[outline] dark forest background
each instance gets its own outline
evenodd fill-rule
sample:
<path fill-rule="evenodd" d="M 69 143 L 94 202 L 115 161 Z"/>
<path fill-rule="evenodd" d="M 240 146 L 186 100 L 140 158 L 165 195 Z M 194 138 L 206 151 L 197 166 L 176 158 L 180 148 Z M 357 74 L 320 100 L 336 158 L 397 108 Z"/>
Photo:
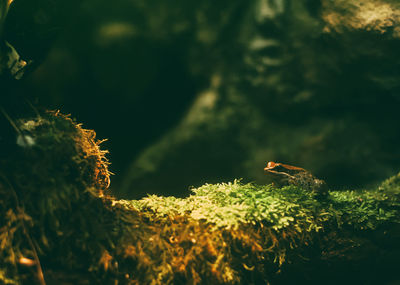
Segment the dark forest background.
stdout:
<path fill-rule="evenodd" d="M 259 183 L 269 183 L 262 170 L 266 162 L 272 160 L 304 167 L 323 179 L 334 189 L 371 187 L 400 170 L 400 122 L 399 118 L 400 96 L 400 5 L 395 1 L 265 0 L 243 1 L 131 0 L 97 1 L 15 0 L 12 4 L 5 27 L 5 37 L 25 59 L 33 61 L 23 80 L 3 83 L 0 93 L 2 107 L 14 118 L 27 115 L 27 100 L 39 109 L 59 109 L 64 113 L 69 113 L 87 128 L 96 130 L 99 138 L 109 139 L 102 147 L 110 151 L 113 193 L 121 197 L 138 198 L 150 193 L 183 196 L 188 195 L 190 186 L 199 186 L 205 183 L 228 181 L 238 178 Z"/>

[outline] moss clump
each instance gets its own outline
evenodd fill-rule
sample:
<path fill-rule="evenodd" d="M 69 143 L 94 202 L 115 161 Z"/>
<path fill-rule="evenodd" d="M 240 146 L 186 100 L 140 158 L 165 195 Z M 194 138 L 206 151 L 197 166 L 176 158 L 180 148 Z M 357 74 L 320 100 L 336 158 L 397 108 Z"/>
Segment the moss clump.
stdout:
<path fill-rule="evenodd" d="M 393 195 L 398 197 L 400 194 L 400 173 L 386 180 L 379 186 L 379 190 L 384 193 L 386 193 L 389 195 Z"/>
<path fill-rule="evenodd" d="M 281 270 L 292 272 L 293 266 L 298 269 L 306 264 L 313 266 L 318 263 L 330 263 L 335 260 L 330 266 L 340 268 L 339 264 L 360 254 L 365 256 L 369 250 L 379 252 L 378 248 L 371 249 L 368 235 L 379 233 L 400 224 L 400 202 L 381 190 L 361 191 L 331 191 L 327 197 L 318 199 L 309 191 L 294 186 L 275 188 L 270 185 L 264 186 L 245 184 L 235 181 L 234 183 L 210 184 L 192 190 L 194 194 L 187 198 L 161 197 L 153 195 L 141 200 L 127 201 L 120 200 L 113 203 L 123 206 L 127 209 L 137 210 L 151 221 L 156 221 L 163 241 L 170 237 L 174 239 L 178 246 L 168 249 L 166 255 L 170 254 L 170 260 L 176 258 L 174 251 L 191 252 L 182 259 L 183 267 L 203 277 L 211 271 L 217 260 L 225 260 L 224 267 L 230 273 L 231 279 L 227 280 L 222 277 L 222 270 L 219 276 L 214 276 L 215 280 L 231 283 L 244 283 L 243 277 L 249 274 L 259 282 L 266 280 L 280 282 L 291 274 L 275 274 Z M 203 249 L 210 245 L 217 249 L 215 256 L 208 261 L 209 269 L 205 266 L 201 258 L 194 258 L 195 254 L 201 252 L 200 256 L 207 255 Z M 197 245 L 188 241 L 189 237 L 197 237 L 198 233 L 190 228 L 202 224 L 207 225 L 207 234 L 203 231 L 201 236 L 207 240 L 197 241 Z M 313 277 L 305 277 L 310 273 L 305 270 L 306 274 L 297 272 L 293 280 L 299 278 L 305 282 L 316 280 L 328 271 L 313 272 Z M 173 229 L 173 219 L 185 217 L 187 226 L 180 225 Z M 185 263 L 183 260 L 191 260 L 195 263 Z M 167 258 L 163 264 L 170 264 Z M 182 235 L 183 242 L 179 243 Z"/>
<path fill-rule="evenodd" d="M 281 189 L 274 188 L 270 185 L 264 186 L 258 186 L 251 184 L 245 184 L 235 181 L 234 183 L 208 184 L 192 190 L 195 194 L 185 199 L 179 199 L 172 197 L 161 197 L 153 196 L 137 201 L 130 202 L 139 210 L 142 211 L 150 208 L 158 215 L 172 215 L 170 214 L 189 215 L 192 219 L 199 220 L 203 220 L 210 224 L 214 224 L 216 228 L 236 229 L 241 225 L 245 223 L 250 223 L 254 224 L 263 223 L 268 224 L 271 229 L 278 230 L 292 226 L 299 231 L 303 229 L 318 231 L 321 227 L 323 218 L 319 217 L 310 219 L 306 219 L 306 217 L 313 217 L 319 203 L 314 200 L 312 192 L 294 187 L 285 187 Z"/>
<path fill-rule="evenodd" d="M 102 214 L 104 206 L 101 201 L 93 199 L 93 195 L 100 198 L 108 185 L 109 175 L 105 153 L 99 149 L 100 141 L 96 141 L 94 131 L 84 129 L 68 117 L 56 112 L 49 112 L 36 118 L 19 120 L 14 123 L 16 130 L 14 144 L 10 144 L 8 150 L 3 150 L 0 162 L 0 194 L 2 198 L 0 202 L 0 266 L 1 270 L 0 281 L 10 279 L 17 283 L 32 279 L 32 272 L 41 271 L 40 260 L 51 262 L 62 257 L 65 264 L 75 267 L 82 262 L 79 252 L 86 251 L 96 255 L 97 245 L 92 245 L 87 232 L 102 228 L 106 215 Z M 96 210 L 98 214 L 88 221 L 79 210 L 84 208 L 90 213 Z M 24 258 L 31 261 L 34 266 L 24 265 Z M 97 234 L 101 240 L 105 232 L 100 230 Z"/>
<path fill-rule="evenodd" d="M 235 181 L 231 183 L 208 184 L 193 190 L 191 196 L 184 198 L 150 196 L 141 200 L 118 200 L 104 193 L 108 183 L 107 162 L 94 137 L 94 131 L 85 130 L 68 117 L 52 112 L 30 120 L 16 121 L 18 132 L 14 151 L 1 158 L 0 192 L 3 198 L 0 205 L 0 281 L 6 284 L 58 283 L 65 284 L 266 284 L 317 284 L 328 275 L 331 282 L 383 284 L 396 279 L 397 269 L 391 264 L 398 264 L 400 253 L 400 205 L 398 197 L 399 178 L 388 179 L 379 189 L 368 191 L 330 191 L 326 197 L 316 197 L 313 193 L 295 186 L 276 188 L 270 185 L 263 186 Z"/>

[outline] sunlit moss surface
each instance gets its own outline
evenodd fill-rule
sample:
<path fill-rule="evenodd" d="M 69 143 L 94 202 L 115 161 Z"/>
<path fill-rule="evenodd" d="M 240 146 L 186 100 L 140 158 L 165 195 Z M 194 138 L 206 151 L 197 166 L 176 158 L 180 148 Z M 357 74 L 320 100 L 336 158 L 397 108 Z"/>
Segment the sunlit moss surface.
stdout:
<path fill-rule="evenodd" d="M 68 117 L 52 112 L 33 119 L 16 121 L 16 143 L 13 150 L 0 159 L 0 283 L 5 284 L 241 284 L 319 284 L 324 279 L 326 284 L 385 284 L 400 279 L 396 268 L 400 254 L 400 185 L 399 176 L 388 179 L 377 189 L 361 191 L 330 191 L 327 196 L 316 196 L 311 192 L 293 186 L 278 188 L 268 185 L 245 184 L 237 180 L 231 183 L 208 184 L 192 190 L 192 194 L 186 198 L 150 196 L 140 200 L 117 200 L 107 193 L 109 175 L 106 160 L 93 131 L 85 130 Z"/>
<path fill-rule="evenodd" d="M 343 224 L 350 224 L 357 229 L 373 229 L 386 221 L 391 220 L 400 222 L 398 209 L 399 203 L 389 198 L 384 191 L 331 191 L 328 197 L 315 197 L 310 191 L 293 186 L 289 186 L 278 189 L 270 185 L 262 186 L 250 184 L 245 184 L 235 181 L 234 183 L 208 184 L 193 190 L 193 195 L 185 199 L 170 197 L 161 197 L 153 195 L 141 200 L 123 201 L 117 202 L 126 205 L 131 205 L 139 211 L 150 211 L 157 216 L 176 215 L 186 215 L 195 220 L 202 220 L 213 225 L 217 228 L 236 229 L 241 225 L 247 223 L 257 224 L 262 223 L 277 231 L 290 228 L 298 232 L 317 232 L 323 228 L 324 222 L 336 223 L 339 227 Z"/>

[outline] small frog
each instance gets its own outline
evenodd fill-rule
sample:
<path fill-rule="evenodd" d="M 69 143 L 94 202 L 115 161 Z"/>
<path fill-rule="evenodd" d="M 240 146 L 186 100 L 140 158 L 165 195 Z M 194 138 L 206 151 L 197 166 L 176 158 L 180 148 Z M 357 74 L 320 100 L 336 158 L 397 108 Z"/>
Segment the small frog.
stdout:
<path fill-rule="evenodd" d="M 308 171 L 302 168 L 281 163 L 277 163 L 270 161 L 264 169 L 268 175 L 270 175 L 274 183 L 279 187 L 290 185 L 295 185 L 323 195 L 327 193 L 327 187 L 325 181 L 316 178 Z"/>

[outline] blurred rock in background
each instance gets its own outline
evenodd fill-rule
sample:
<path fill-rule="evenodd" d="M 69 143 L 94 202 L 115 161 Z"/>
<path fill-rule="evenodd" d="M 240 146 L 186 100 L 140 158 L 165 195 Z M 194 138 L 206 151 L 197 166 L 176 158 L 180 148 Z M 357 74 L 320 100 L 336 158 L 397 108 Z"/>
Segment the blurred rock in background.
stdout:
<path fill-rule="evenodd" d="M 109 138 L 111 170 L 116 173 L 111 184 L 117 194 L 124 197 L 137 198 L 150 193 L 185 196 L 190 186 L 198 186 L 206 182 L 220 182 L 242 177 L 246 181 L 269 183 L 262 170 L 266 161 L 273 160 L 304 167 L 326 181 L 332 188 L 369 187 L 398 172 L 400 165 L 400 125 L 398 111 L 400 104 L 400 4 L 396 1 L 351 0 L 347 1 L 313 0 L 202 1 L 124 1 L 86 0 L 72 12 L 73 16 L 42 64 L 13 89 L 13 94 L 18 94 L 45 108 L 59 108 L 65 113 L 70 113 L 89 128 L 95 129 L 100 138 Z M 10 23 L 18 16 L 10 17 Z"/>

